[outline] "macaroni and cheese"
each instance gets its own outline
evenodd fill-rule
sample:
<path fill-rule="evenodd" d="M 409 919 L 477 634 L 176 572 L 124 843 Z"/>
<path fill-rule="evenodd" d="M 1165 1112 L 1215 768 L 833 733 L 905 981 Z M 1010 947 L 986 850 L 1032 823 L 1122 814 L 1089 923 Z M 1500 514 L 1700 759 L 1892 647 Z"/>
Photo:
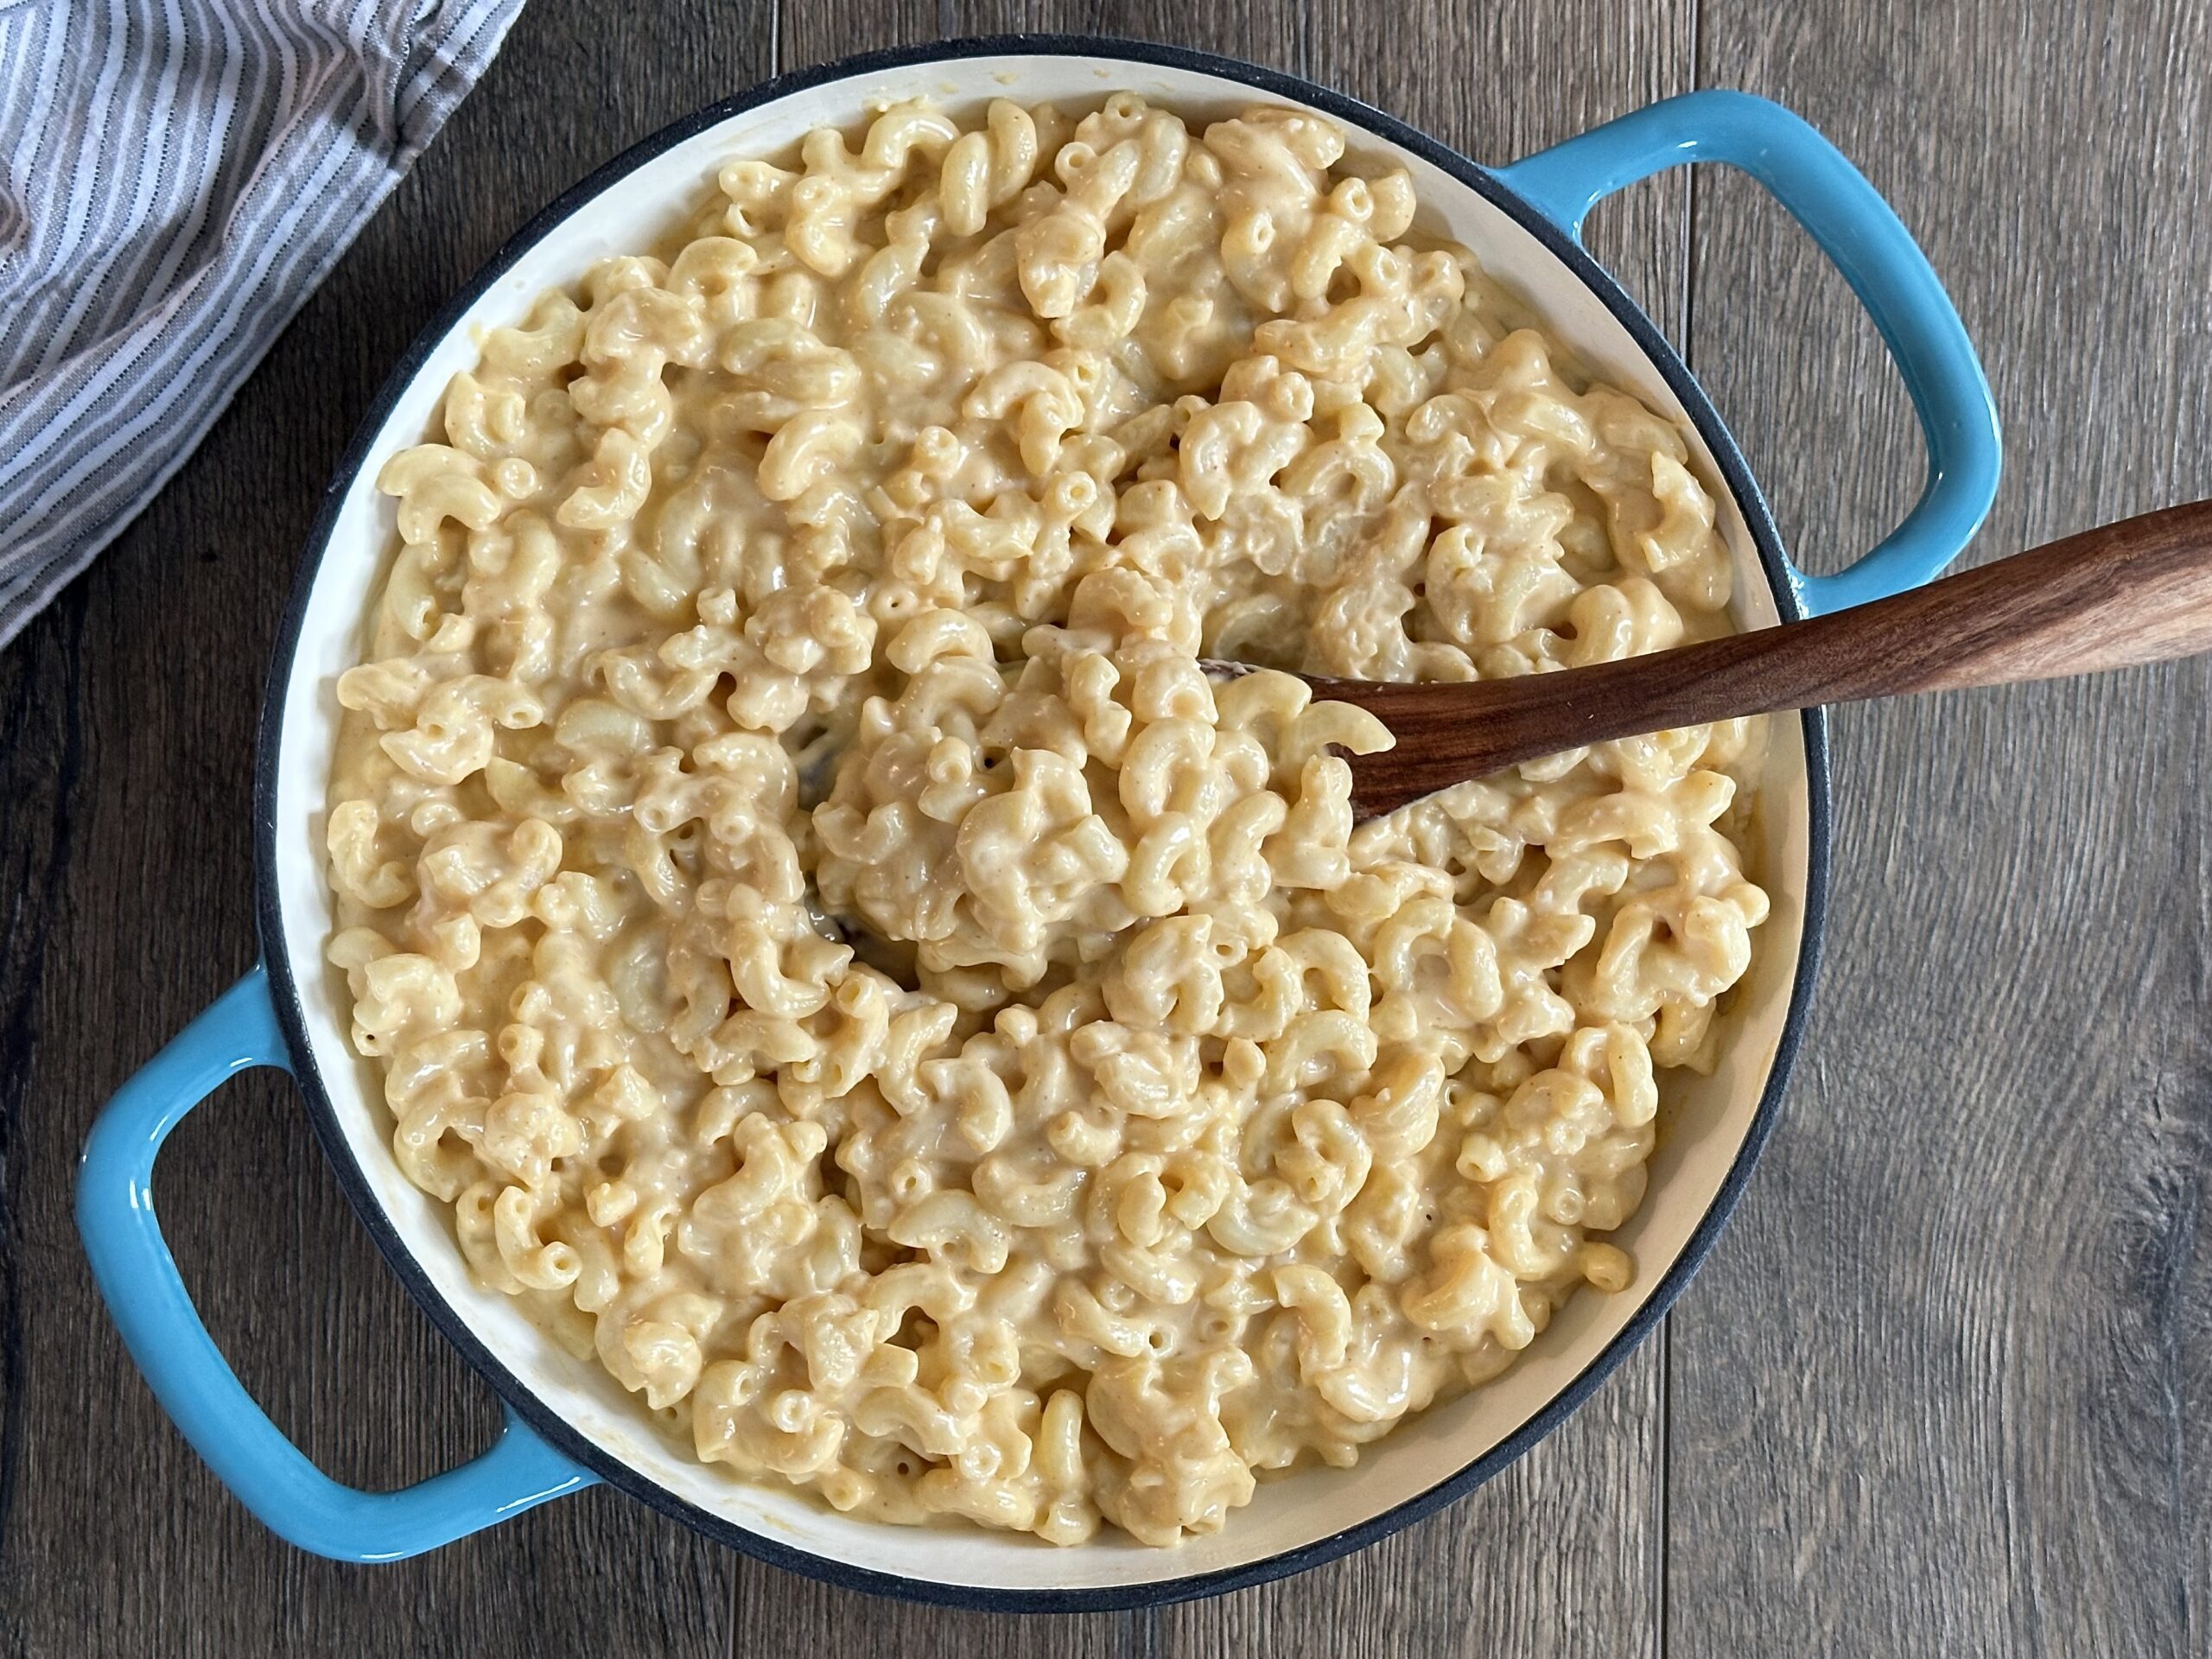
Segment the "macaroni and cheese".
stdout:
<path fill-rule="evenodd" d="M 1717 1001 L 1745 972 L 1767 900 L 1743 868 L 1760 728 L 1741 721 L 1597 745 L 1356 823 L 1344 750 L 1388 741 L 1374 720 L 1276 671 L 1215 683 L 1202 658 L 1367 679 L 1523 675 L 1726 632 L 1732 567 L 1681 435 L 1630 395 L 1587 380 L 1489 285 L 1470 252 L 1419 234 L 1407 175 L 1348 164 L 1340 132 L 1310 112 L 1261 107 L 1198 130 L 1126 93 L 1082 118 L 998 101 L 969 126 L 920 103 L 882 108 L 862 132 L 814 131 L 783 164 L 740 158 L 660 257 L 611 257 L 481 345 L 445 397 L 442 436 L 385 462 L 400 543 L 344 705 L 327 839 L 356 1046 L 379 1065 L 405 1174 L 451 1206 L 467 1260 L 719 1464 L 888 1522 L 956 1516 L 1071 1545 L 1109 1522 L 1154 1545 L 1221 1526 L 1263 1474 L 1312 1457 L 1342 1465 L 1410 1414 L 1501 1373 L 1579 1288 L 1623 1291 L 1635 1267 L 1605 1236 L 1638 1206 L 1667 1071 L 1709 1064 Z"/>

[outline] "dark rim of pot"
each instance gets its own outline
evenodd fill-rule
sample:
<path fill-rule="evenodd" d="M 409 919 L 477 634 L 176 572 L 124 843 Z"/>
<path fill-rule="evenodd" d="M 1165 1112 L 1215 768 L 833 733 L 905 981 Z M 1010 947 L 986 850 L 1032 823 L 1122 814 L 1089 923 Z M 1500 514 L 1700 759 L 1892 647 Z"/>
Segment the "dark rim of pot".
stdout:
<path fill-rule="evenodd" d="M 961 1586 L 870 1571 L 782 1543 L 688 1503 L 585 1438 L 494 1357 L 436 1289 L 385 1215 L 340 1127 L 308 1039 L 298 985 L 285 950 L 277 883 L 276 776 L 288 684 L 309 595 L 346 494 L 386 416 L 436 346 L 473 303 L 548 232 L 615 181 L 675 145 L 740 113 L 814 87 L 922 63 L 993 56 L 1071 56 L 1171 67 L 1225 79 L 1323 111 L 1425 158 L 1499 208 L 1553 253 L 1599 298 L 1660 370 L 1705 441 L 1742 512 L 1783 621 L 1801 614 L 1770 512 L 1728 429 L 1681 359 L 1635 302 L 1574 240 L 1487 169 L 1389 114 L 1292 74 L 1182 48 L 1084 35 L 1017 35 L 951 41 L 867 54 L 780 75 L 676 122 L 594 170 L 518 231 L 417 335 L 373 399 L 341 461 L 308 539 L 277 640 L 259 729 L 255 776 L 257 924 L 271 988 L 314 1128 L 353 1205 L 411 1298 L 533 1430 L 613 1487 L 735 1550 L 817 1580 L 861 1591 L 986 1611 L 1076 1612 L 1164 1605 L 1260 1584 L 1339 1558 L 1430 1515 L 1490 1479 L 1560 1424 L 1658 1324 L 1703 1262 L 1738 1201 L 1776 1119 L 1800 1044 L 1821 952 L 1829 874 L 1830 793 L 1825 718 L 1815 709 L 1802 716 L 1808 789 L 1808 838 L 1802 939 L 1788 1014 L 1761 1098 L 1729 1173 L 1687 1244 L 1615 1339 L 1538 1412 L 1490 1451 L 1385 1513 L 1267 1558 L 1211 1573 L 1111 1586 L 1027 1589 Z"/>

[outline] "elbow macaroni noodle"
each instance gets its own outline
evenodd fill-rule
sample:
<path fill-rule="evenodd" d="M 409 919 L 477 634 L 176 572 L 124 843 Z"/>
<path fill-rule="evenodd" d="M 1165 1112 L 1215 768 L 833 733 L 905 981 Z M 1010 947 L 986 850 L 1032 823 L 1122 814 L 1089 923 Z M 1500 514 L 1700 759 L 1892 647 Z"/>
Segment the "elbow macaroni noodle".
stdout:
<path fill-rule="evenodd" d="M 1631 738 L 1517 768 L 1357 824 L 1342 758 L 1388 741 L 1371 718 L 1273 671 L 1212 683 L 1202 656 L 1370 679 L 1518 675 L 1647 652 L 1726 630 L 1731 567 L 1678 432 L 1624 393 L 1580 379 L 1455 248 L 1417 238 L 1408 178 L 1345 169 L 1340 133 L 1309 113 L 1259 108 L 1200 131 L 1126 93 L 1081 119 L 999 101 L 971 130 L 921 104 L 882 109 L 859 142 L 817 130 L 789 167 L 740 159 L 666 257 L 610 257 L 482 346 L 446 397 L 442 435 L 385 464 L 401 542 L 345 706 L 327 834 L 356 1046 L 380 1065 L 404 1173 L 453 1208 L 467 1260 L 721 1464 L 890 1522 L 952 1515 L 1071 1545 L 1109 1520 L 1148 1544 L 1219 1527 L 1265 1472 L 1312 1456 L 1342 1465 L 1409 1414 L 1498 1375 L 1580 1286 L 1620 1292 L 1634 1268 L 1604 1236 L 1638 1205 L 1666 1070 L 1710 1065 L 1716 1001 L 1745 973 L 1767 899 L 1743 873 L 1755 721 Z"/>

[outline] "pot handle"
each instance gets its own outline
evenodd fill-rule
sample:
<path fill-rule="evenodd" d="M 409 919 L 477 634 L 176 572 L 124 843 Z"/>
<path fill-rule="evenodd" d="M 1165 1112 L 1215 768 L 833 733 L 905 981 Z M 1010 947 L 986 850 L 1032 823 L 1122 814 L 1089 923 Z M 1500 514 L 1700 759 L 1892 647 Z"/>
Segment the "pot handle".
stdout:
<path fill-rule="evenodd" d="M 1878 327 L 1917 410 L 1929 454 L 1929 476 L 1922 497 L 1903 523 L 1874 549 L 1838 575 L 1817 576 L 1789 568 L 1802 607 L 1815 615 L 1864 603 L 1927 583 L 1961 551 L 1980 527 L 1995 494 L 2002 455 L 1998 423 L 1986 378 L 1960 317 L 1928 261 L 1885 200 L 1832 143 L 1795 113 L 1767 99 L 1733 91 L 1704 90 L 1665 99 L 1498 170 L 1503 181 L 1578 239 L 1588 209 L 1606 195 L 1672 165 L 1712 161 L 1733 164 L 1764 184 L 1840 269 Z"/>
<path fill-rule="evenodd" d="M 96 1281 L 130 1352 L 167 1414 L 220 1480 L 266 1525 L 299 1548 L 336 1560 L 382 1562 L 410 1557 L 489 1527 L 534 1506 L 597 1483 L 597 1477 L 569 1460 L 507 1409 L 505 1428 L 489 1450 L 463 1466 L 398 1491 L 365 1493 L 330 1480 L 288 1440 L 242 1386 L 200 1321 L 159 1230 L 150 1185 L 161 1145 L 180 1120 L 231 1075 L 259 1065 L 292 1069 L 263 966 L 258 963 L 120 1088 L 99 1116 L 86 1147 L 78 1179 L 76 1218 Z"/>

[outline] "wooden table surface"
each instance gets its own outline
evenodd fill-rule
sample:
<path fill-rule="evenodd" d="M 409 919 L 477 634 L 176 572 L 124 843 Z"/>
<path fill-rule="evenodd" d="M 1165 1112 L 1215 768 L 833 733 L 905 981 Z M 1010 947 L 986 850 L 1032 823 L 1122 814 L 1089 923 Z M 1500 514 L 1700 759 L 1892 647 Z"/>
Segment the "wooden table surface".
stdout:
<path fill-rule="evenodd" d="M 1475 1497 L 1352 1559 L 1264 1589 L 1147 1613 L 1020 1620 L 944 1612 L 838 1592 L 738 1557 L 603 1488 L 399 1567 L 340 1567 L 283 1546 L 229 1498 L 156 1410 L 99 1305 L 69 1218 L 74 1160 L 99 1103 L 252 961 L 248 783 L 264 673 L 302 537 L 341 449 L 386 369 L 435 308 L 523 219 L 588 168 L 676 117 L 783 69 L 889 42 L 1021 29 L 1096 30 L 1184 41 L 1287 67 L 1392 110 L 1480 160 L 1502 161 L 1692 86 L 1745 86 L 1788 101 L 1852 154 L 1921 239 L 1980 346 L 2007 427 L 2008 469 L 1977 559 L 2212 490 L 2212 21 L 2187 0 L 2094 5 L 1910 0 L 1481 0 L 930 4 L 911 0 L 533 0 L 494 66 L 153 508 L 0 659 L 0 1647 L 7 1654 L 943 1655 L 2189 1654 L 2212 1651 L 2212 683 L 2207 663 L 1840 712 L 1834 721 L 1838 855 L 1825 981 L 1783 1118 L 1731 1230 L 1668 1322 L 1565 1427 Z M 334 1476 L 372 1487 L 416 1480 L 470 1455 L 495 1427 L 494 1402 L 398 1290 L 343 1200 L 286 1084 L 264 1071 L 233 1085 L 176 1135 L 160 1178 L 168 1236 L 213 1331 L 276 1421 Z M 1600 209 L 1592 244 L 1685 351 L 1740 437 L 1803 563 L 1823 569 L 1872 543 L 1917 491 L 1921 454 L 1897 377 L 1844 286 L 1776 206 L 1738 176 L 1675 171 Z"/>

